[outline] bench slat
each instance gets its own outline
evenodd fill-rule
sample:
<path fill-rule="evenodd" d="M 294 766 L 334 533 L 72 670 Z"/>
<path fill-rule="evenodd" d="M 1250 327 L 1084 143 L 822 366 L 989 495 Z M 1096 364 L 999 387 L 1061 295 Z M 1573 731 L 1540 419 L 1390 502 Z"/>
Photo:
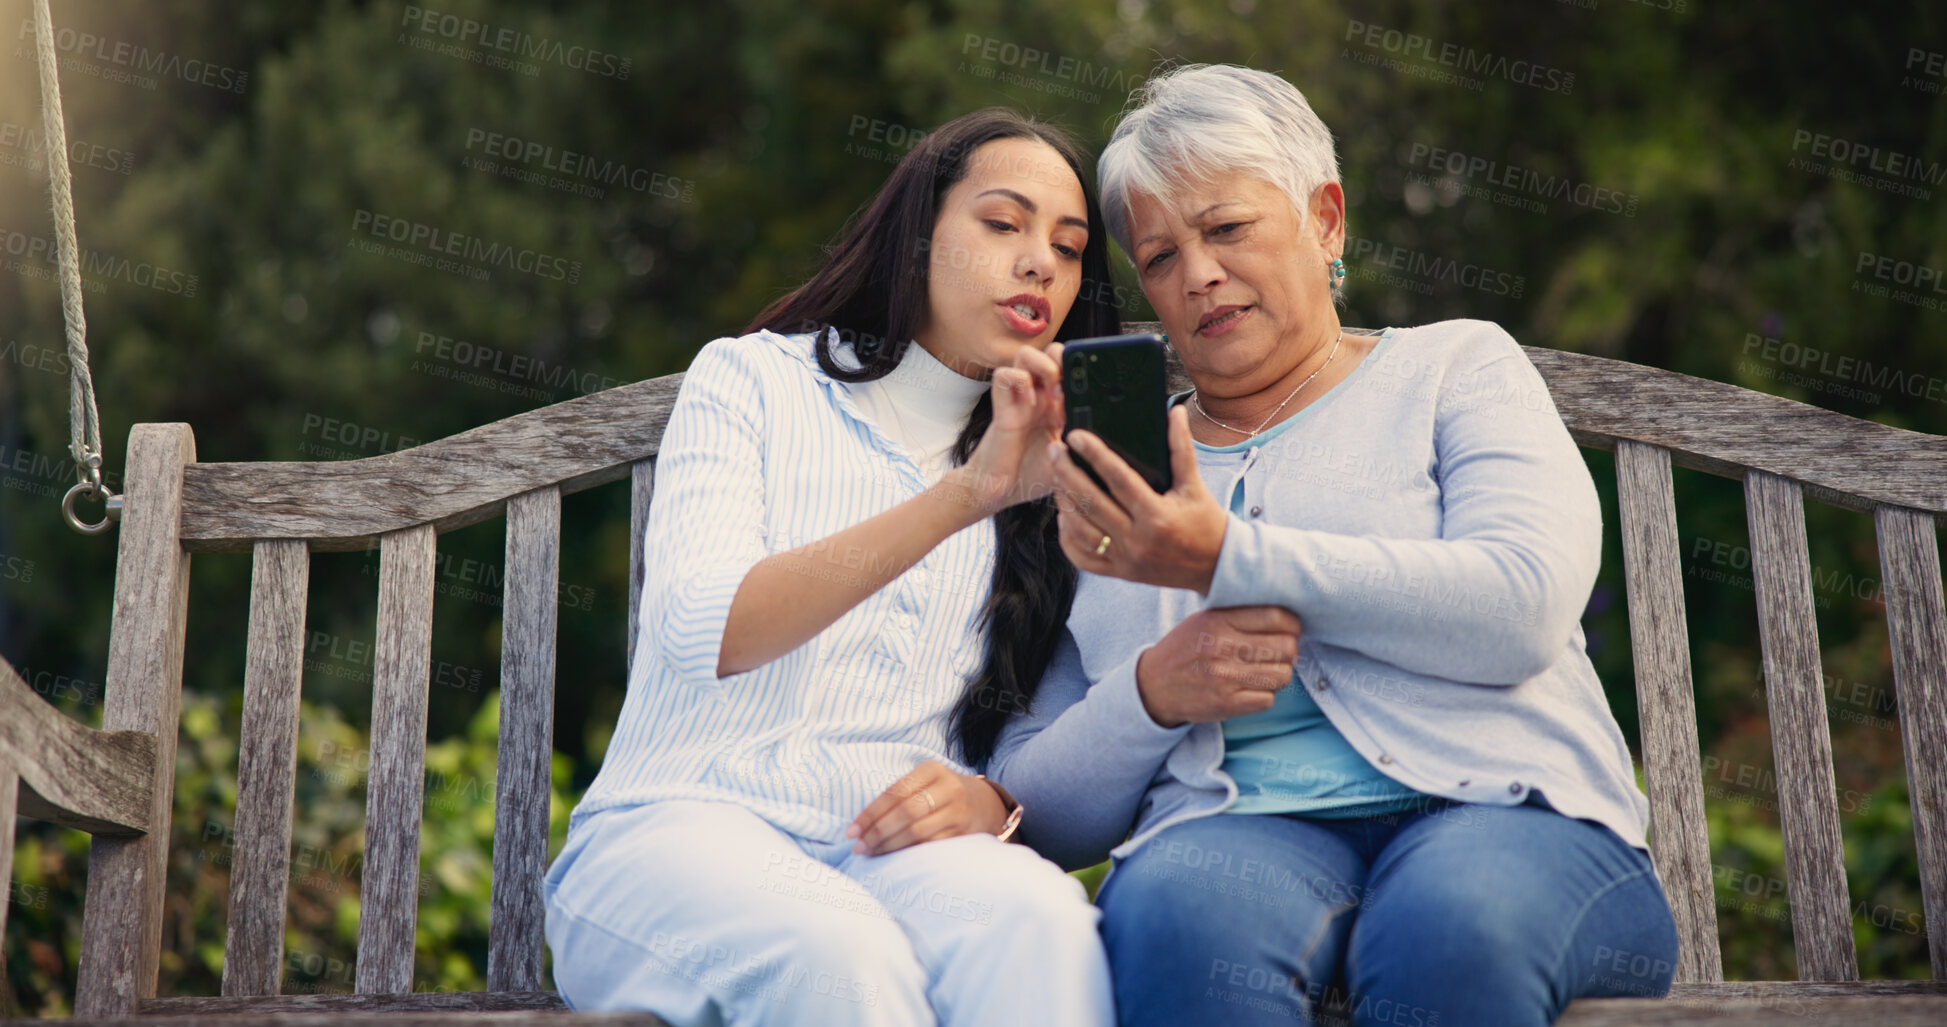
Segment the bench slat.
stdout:
<path fill-rule="evenodd" d="M 1670 448 L 1675 464 L 1737 480 L 1750 468 L 1803 481 L 1814 499 L 1864 511 L 1888 502 L 1947 514 L 1947 439 L 1881 424 L 1726 383 L 1603 357 L 1524 345 L 1523 350 L 1542 375 L 1567 427 L 1579 443 L 1609 449 L 1612 440 L 1626 438 Z"/>
<path fill-rule="evenodd" d="M 254 553 L 228 921 L 222 988 L 224 996 L 277 995 L 281 990 L 289 869 L 309 555 L 301 539 L 258 542 Z"/>
<path fill-rule="evenodd" d="M 631 492 L 631 541 L 630 554 L 629 618 L 626 626 L 628 665 L 632 673 L 642 587 L 646 572 L 645 536 L 653 490 L 654 460 L 644 459 L 633 464 Z"/>
<path fill-rule="evenodd" d="M 1557 1022 L 1558 1027 L 1778 1027 L 1787 1023 L 1792 1027 L 1935 1027 L 1947 1021 L 1947 998 L 1929 995 L 1836 995 L 1806 996 L 1773 994 L 1696 997 L 1673 996 L 1662 1000 L 1635 998 L 1582 999 L 1571 1003 Z"/>
<path fill-rule="evenodd" d="M 375 1018 L 384 1015 L 445 1015 L 444 1024 L 472 1024 L 493 1014 L 528 1012 L 553 1014 L 558 1027 L 573 1027 L 586 1013 L 567 1020 L 560 1015 L 569 1011 L 557 993 L 552 991 L 523 992 L 418 992 L 383 995 L 331 993 L 300 994 L 234 999 L 198 995 L 145 1000 L 138 1009 L 142 1016 L 171 1017 L 222 1018 L 221 1023 L 234 1024 L 240 1016 L 287 1017 L 301 1015 Z"/>
<path fill-rule="evenodd" d="M 411 992 L 418 879 L 418 859 L 423 810 L 424 764 L 434 581 L 435 538 L 433 525 L 425 524 L 382 536 L 373 686 L 370 772 L 355 990 L 361 994 Z"/>
<path fill-rule="evenodd" d="M 1755 469 L 1746 476 L 1746 500 L 1778 798 L 1799 978 L 1810 981 L 1850 981 L 1858 979 L 1829 728 L 1825 709 L 1802 496 L 1798 483 Z"/>
<path fill-rule="evenodd" d="M 1682 946 L 1675 979 L 1691 983 L 1723 980 L 1699 754 L 1700 750 L 1681 573 L 1671 463 L 1668 450 L 1622 439 L 1617 445 L 1616 458 L 1626 590 L 1641 728 L 1642 755 L 1651 806 L 1652 854 L 1671 906 Z"/>
<path fill-rule="evenodd" d="M 1947 771 L 1942 768 L 1947 759 L 1947 611 L 1943 610 L 1942 574 L 1933 516 L 1908 508 L 1880 507 L 1875 515 L 1894 669 L 1901 732 L 1904 748 L 1933 978 L 1947 982 Z"/>
<path fill-rule="evenodd" d="M 5 894 L 0 894 L 0 938 L 4 938 L 12 888 L 13 857 L 15 837 L 15 822 L 20 779 L 16 770 L 8 761 L 5 753 L 0 752 L 0 879 L 9 882 L 10 886 Z"/>
<path fill-rule="evenodd" d="M 499 516 L 509 497 L 552 485 L 565 495 L 627 476 L 629 466 L 656 453 L 684 375 L 677 373 L 621 386 L 532 410 L 411 448 L 356 460 L 313 462 L 264 461 L 200 464 L 184 475 L 185 506 L 181 520 L 182 546 L 191 551 L 246 551 L 256 540 L 303 537 L 314 552 L 367 550 L 385 534 L 430 522 L 440 534 Z"/>
<path fill-rule="evenodd" d="M 507 511 L 496 807 L 487 987 L 490 992 L 526 992 L 539 990 L 543 966 L 544 914 L 542 886 L 547 860 L 561 516 L 559 491 L 547 487 L 509 499 Z"/>
<path fill-rule="evenodd" d="M 134 837 L 96 837 L 91 846 L 75 1009 L 76 1016 L 116 1016 L 131 1013 L 137 1001 L 155 995 L 159 962 L 179 720 L 190 557 L 179 541 L 185 470 L 195 462 L 195 443 L 188 424 L 138 424 L 131 428 L 125 468 L 125 503 L 120 526 L 102 726 L 104 731 L 142 731 L 154 736 L 149 833 Z"/>

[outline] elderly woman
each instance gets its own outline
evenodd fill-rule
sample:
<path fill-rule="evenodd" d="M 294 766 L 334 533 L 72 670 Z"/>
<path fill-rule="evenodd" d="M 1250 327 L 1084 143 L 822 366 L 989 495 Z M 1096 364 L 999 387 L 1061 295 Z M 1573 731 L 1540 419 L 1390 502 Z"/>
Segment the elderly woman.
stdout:
<path fill-rule="evenodd" d="M 1600 511 L 1593 483 L 1538 374 L 1513 339 L 1493 323 L 1463 320 L 1373 332 L 1342 328 L 1336 311 L 1347 223 L 1331 136 L 1298 91 L 1275 75 L 1234 67 L 1193 65 L 1153 79 L 1098 162 L 1104 214 L 1196 386 L 1169 410 L 1176 487 L 1157 495 L 1094 436 L 1076 431 L 1067 444 L 1104 476 L 1099 490 L 1055 443 L 1064 551 L 1084 573 L 1059 648 L 1028 713 L 1009 724 L 988 769 L 1027 809 L 1023 837 L 1068 868 L 1114 858 L 1098 898 L 1122 1023 L 1287 1023 L 1340 983 L 1356 1024 L 1547 1024 L 1578 996 L 1665 994 L 1678 951 L 1673 919 L 1645 848 L 1647 806 L 1577 625 L 1600 564 Z"/>

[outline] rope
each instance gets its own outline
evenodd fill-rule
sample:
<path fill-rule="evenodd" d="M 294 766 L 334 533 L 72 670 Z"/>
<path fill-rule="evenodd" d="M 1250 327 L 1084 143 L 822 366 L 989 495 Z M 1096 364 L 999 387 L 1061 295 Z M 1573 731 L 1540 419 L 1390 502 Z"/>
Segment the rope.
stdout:
<path fill-rule="evenodd" d="M 92 484 L 95 495 L 105 498 L 110 494 L 100 485 L 101 443 L 98 413 L 89 364 L 79 256 L 64 120 L 58 77 L 57 55 L 48 0 L 34 0 L 34 17 L 50 183 L 57 241 L 63 314 L 70 371 L 70 448 L 81 484 Z M 64 501 L 64 509 L 71 509 L 71 498 Z"/>

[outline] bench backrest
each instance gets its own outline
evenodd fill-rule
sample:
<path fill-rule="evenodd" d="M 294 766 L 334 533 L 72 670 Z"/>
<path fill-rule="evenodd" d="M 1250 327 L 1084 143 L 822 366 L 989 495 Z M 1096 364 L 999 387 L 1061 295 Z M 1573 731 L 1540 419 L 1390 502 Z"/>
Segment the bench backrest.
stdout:
<path fill-rule="evenodd" d="M 632 656 L 654 456 L 682 377 L 671 375 L 556 404 L 401 452 L 337 463 L 197 463 L 187 424 L 137 424 L 129 448 L 103 728 L 156 733 L 158 767 L 174 766 L 190 553 L 250 550 L 254 556 L 223 995 L 277 995 L 281 985 L 309 551 L 380 549 L 362 910 L 356 962 L 359 994 L 411 991 L 436 534 L 506 513 L 500 725 L 488 982 L 491 993 L 540 989 L 561 495 L 628 476 L 632 484 L 629 644 Z M 1899 430 L 1728 385 L 1592 356 L 1529 348 L 1571 433 L 1582 445 L 1615 450 L 1627 595 L 1656 860 L 1683 939 L 1678 981 L 1722 980 L 1672 482 L 1673 463 L 1744 480 L 1799 974 L 1806 981 L 1857 979 L 1803 512 L 1804 495 L 1875 514 L 1933 977 L 1947 981 L 1947 625 L 1934 523 L 1947 511 L 1947 439 Z M 126 1013 L 155 989 L 172 784 L 165 772 L 152 795 L 155 830 L 136 838 L 98 837 L 91 858 L 77 1013 Z"/>

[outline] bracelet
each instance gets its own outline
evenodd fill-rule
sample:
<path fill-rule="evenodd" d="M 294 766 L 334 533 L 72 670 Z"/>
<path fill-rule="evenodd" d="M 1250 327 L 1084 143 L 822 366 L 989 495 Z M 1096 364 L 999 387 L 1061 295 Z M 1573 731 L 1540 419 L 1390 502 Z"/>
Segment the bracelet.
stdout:
<path fill-rule="evenodd" d="M 1017 831 L 1024 815 L 1024 808 L 1007 790 L 984 775 L 975 775 L 975 777 L 987 783 L 1001 799 L 1008 811 L 1008 816 L 1001 830 L 995 834 L 997 839 L 1003 842 L 1010 841 Z"/>

